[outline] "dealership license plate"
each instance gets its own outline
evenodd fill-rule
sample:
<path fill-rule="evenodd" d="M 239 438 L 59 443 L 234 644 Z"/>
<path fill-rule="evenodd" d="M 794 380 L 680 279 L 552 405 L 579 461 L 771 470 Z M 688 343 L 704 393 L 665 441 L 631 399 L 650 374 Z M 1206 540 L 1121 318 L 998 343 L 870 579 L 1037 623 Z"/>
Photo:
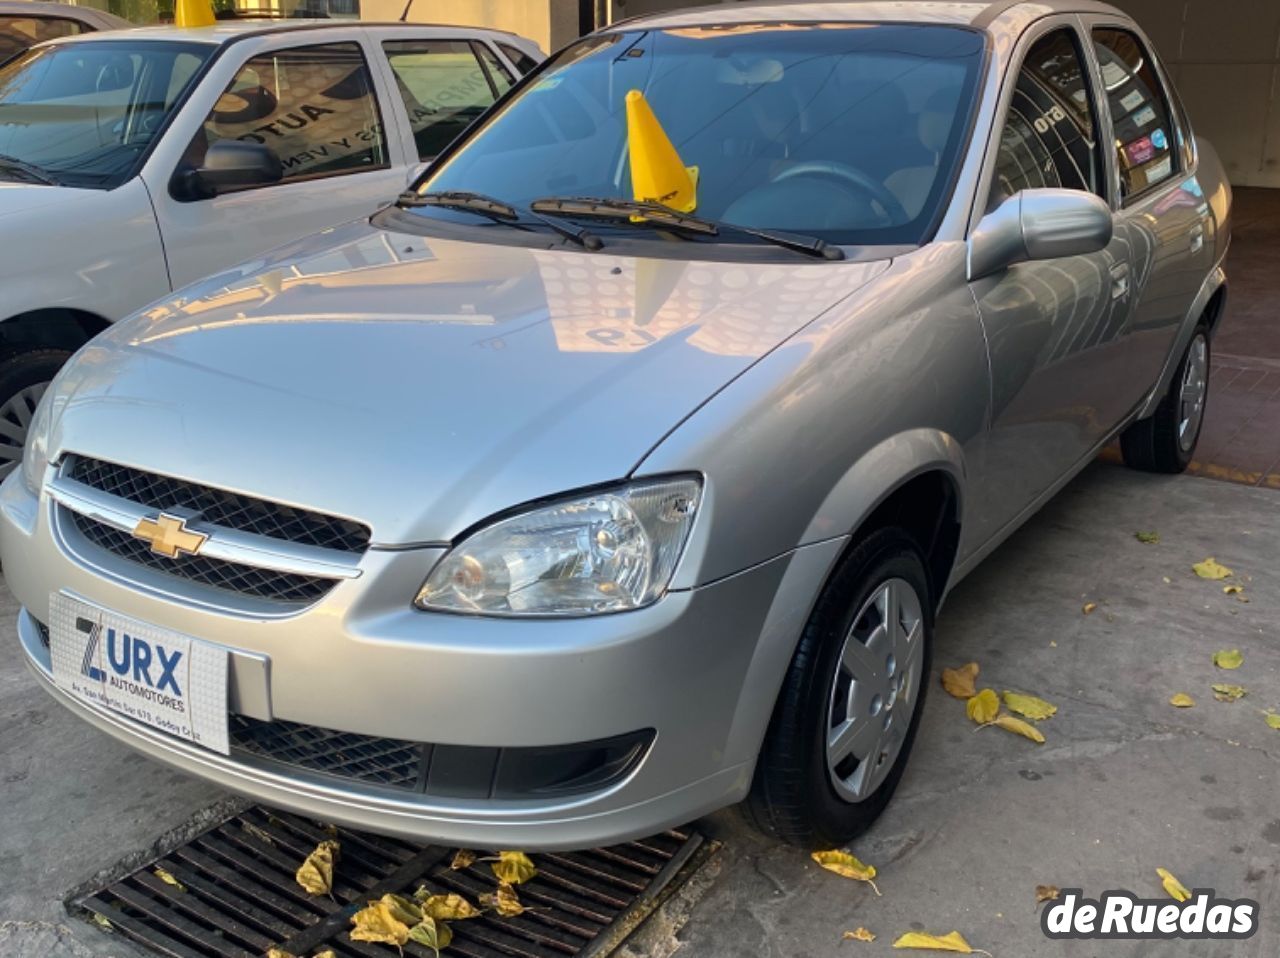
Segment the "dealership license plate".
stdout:
<path fill-rule="evenodd" d="M 81 700 L 112 710 L 142 723 L 223 754 L 229 753 L 227 709 L 227 650 L 169 630 L 134 620 L 60 593 L 51 595 L 50 640 L 54 679 L 58 687 Z"/>

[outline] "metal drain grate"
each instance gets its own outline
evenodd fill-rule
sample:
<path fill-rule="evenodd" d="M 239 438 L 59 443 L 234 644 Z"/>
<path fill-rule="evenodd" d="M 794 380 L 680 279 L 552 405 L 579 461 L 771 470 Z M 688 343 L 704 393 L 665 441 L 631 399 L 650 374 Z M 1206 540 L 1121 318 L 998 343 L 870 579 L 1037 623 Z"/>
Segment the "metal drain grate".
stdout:
<path fill-rule="evenodd" d="M 332 898 L 308 896 L 294 881 L 295 869 L 318 842 L 335 837 L 334 830 L 297 816 L 256 807 L 225 820 L 121 879 L 71 900 L 70 909 L 106 920 L 114 930 L 170 958 L 258 958 L 273 946 L 303 958 L 328 947 L 342 958 L 395 958 L 395 948 L 350 941 L 350 917 L 369 900 L 388 892 L 409 894 L 423 883 L 436 892 L 460 892 L 474 903 L 480 894 L 493 891 L 497 884 L 487 863 L 479 862 L 465 870 L 450 871 L 453 849 L 412 843 L 339 828 L 335 831 L 342 850 Z M 673 888 L 672 877 L 695 869 L 694 855 L 710 851 L 695 832 L 675 830 L 646 839 L 584 852 L 531 854 L 539 874 L 519 888 L 520 899 L 531 910 L 514 919 L 490 915 L 450 924 L 455 936 L 443 955 L 464 958 L 556 958 L 598 956 L 613 950 Z M 416 958 L 435 958 L 431 950 L 409 941 L 403 952 Z M 166 871 L 184 887 L 179 888 L 157 877 L 157 868 Z"/>

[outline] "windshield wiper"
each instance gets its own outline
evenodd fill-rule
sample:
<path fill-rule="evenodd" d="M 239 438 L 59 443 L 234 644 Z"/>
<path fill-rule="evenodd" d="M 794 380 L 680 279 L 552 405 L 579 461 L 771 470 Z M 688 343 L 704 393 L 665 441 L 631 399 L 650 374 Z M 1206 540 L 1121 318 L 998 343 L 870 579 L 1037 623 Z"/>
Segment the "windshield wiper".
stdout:
<path fill-rule="evenodd" d="M 598 250 L 604 246 L 600 238 L 583 228 L 557 221 L 533 211 L 520 211 L 509 203 L 476 192 L 452 190 L 419 194 L 411 190 L 400 195 L 397 205 L 403 208 L 431 206 L 479 213 L 495 221 L 517 226 L 524 225 L 531 219 L 549 228 L 558 234 L 589 250 Z"/>
<path fill-rule="evenodd" d="M 583 197 L 551 197 L 537 200 L 530 204 L 531 211 L 552 216 L 609 218 L 642 225 L 646 223 L 669 227 L 701 235 L 716 236 L 722 231 L 744 234 L 793 251 L 830 260 L 844 259 L 843 250 L 819 238 L 786 232 L 742 226 L 689 215 L 657 203 L 611 198 Z"/>
<path fill-rule="evenodd" d="M 0 154 L 0 172 L 15 172 L 41 184 L 55 186 L 60 185 L 57 179 L 44 169 L 36 165 L 4 154 Z"/>

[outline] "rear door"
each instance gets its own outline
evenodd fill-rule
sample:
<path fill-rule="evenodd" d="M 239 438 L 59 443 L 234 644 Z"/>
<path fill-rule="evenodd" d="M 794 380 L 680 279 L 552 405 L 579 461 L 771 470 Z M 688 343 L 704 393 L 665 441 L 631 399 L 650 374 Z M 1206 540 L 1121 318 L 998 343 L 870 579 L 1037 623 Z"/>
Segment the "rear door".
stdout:
<path fill-rule="evenodd" d="M 401 136 L 387 130 L 384 119 L 390 92 L 370 65 L 371 57 L 361 30 L 323 30 L 270 37 L 235 46 L 222 59 L 235 55 L 231 71 L 224 62 L 204 83 L 216 87 L 191 100 L 166 139 L 166 160 L 149 162 L 143 174 L 152 193 L 174 288 L 257 256 L 269 249 L 334 225 L 369 215 L 392 201 L 403 187 L 409 160 Z M 170 189 L 175 174 L 200 164 L 209 145 L 221 139 L 237 139 L 267 144 L 279 155 L 285 170 L 281 182 L 204 199 L 178 200 Z"/>
<path fill-rule="evenodd" d="M 1100 444 L 1126 412 L 1129 373 L 1124 367 L 1123 341 L 1131 310 L 1130 252 L 1122 230 L 1105 250 L 1090 255 L 1018 264 L 971 284 L 988 340 L 992 382 L 990 425 L 980 444 L 976 541 L 985 541 L 1032 504 Z M 1092 192 L 1112 203 L 1104 132 L 1084 41 L 1074 17 L 1055 17 L 1041 23 L 1020 43 L 1021 58 L 1006 80 L 1003 115 L 988 149 L 989 184 L 980 198 L 981 212 L 988 212 L 1024 188 L 1062 188 Z"/>

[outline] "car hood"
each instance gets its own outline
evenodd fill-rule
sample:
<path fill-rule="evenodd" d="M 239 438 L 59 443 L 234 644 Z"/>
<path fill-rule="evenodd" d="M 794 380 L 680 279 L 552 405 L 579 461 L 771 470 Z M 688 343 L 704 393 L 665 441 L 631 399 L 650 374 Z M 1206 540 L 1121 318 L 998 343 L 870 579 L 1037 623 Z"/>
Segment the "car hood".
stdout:
<path fill-rule="evenodd" d="M 78 355 L 59 378 L 52 452 L 83 454 L 254 496 L 356 519 L 372 526 L 374 543 L 401 545 L 448 541 L 487 515 L 542 497 L 624 477 L 685 416 L 797 330 L 884 270 L 888 262 L 710 263 L 485 244 L 385 231 L 361 222 L 327 232 L 264 260 L 208 280 L 112 328 Z"/>
<path fill-rule="evenodd" d="M 56 205 L 68 206 L 85 200 L 86 196 L 98 191 L 4 180 L 0 180 L 0 218 L 47 208 Z"/>

